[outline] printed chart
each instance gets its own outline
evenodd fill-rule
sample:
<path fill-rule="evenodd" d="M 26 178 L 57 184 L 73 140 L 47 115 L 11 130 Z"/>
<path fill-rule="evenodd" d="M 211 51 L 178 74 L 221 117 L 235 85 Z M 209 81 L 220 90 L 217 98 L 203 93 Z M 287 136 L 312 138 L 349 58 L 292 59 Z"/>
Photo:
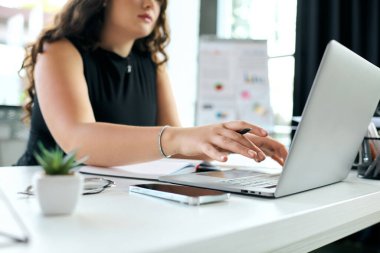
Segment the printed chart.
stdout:
<path fill-rule="evenodd" d="M 202 125 L 223 122 L 233 120 L 244 120 L 261 126 L 268 129 L 273 128 L 274 122 L 274 118 L 270 103 L 270 97 L 268 77 L 268 67 L 267 44 L 265 40 L 235 40 L 219 39 L 201 38 L 199 49 L 199 75 L 197 96 L 196 121 L 196 125 Z"/>

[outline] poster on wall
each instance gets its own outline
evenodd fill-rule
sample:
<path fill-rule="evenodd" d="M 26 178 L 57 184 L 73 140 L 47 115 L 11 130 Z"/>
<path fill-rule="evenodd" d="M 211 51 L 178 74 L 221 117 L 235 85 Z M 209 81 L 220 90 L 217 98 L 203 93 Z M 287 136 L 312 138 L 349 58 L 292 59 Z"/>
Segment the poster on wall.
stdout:
<path fill-rule="evenodd" d="M 197 96 L 196 121 L 196 125 L 201 125 L 224 122 L 234 120 L 243 120 L 263 127 L 267 129 L 272 129 L 274 124 L 274 118 L 272 109 L 270 103 L 270 96 L 268 76 L 268 67 L 267 44 L 265 40 L 237 40 L 203 37 L 200 39 L 199 52 L 199 74 Z"/>

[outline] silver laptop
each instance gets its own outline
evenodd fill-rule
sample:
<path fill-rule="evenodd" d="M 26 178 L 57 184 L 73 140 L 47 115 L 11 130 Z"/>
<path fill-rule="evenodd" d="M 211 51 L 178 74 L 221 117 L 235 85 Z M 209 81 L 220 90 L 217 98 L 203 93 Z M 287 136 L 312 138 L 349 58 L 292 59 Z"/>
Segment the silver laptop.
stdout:
<path fill-rule="evenodd" d="M 296 193 L 338 182 L 346 178 L 349 172 L 380 98 L 380 69 L 335 41 L 331 41 L 326 49 L 317 73 L 299 124 L 282 171 L 281 175 L 276 176 L 238 169 L 223 171 L 216 171 L 167 176 L 162 176 L 158 180 L 179 184 L 188 185 L 252 195 L 258 195 L 270 197 L 279 197 Z"/>

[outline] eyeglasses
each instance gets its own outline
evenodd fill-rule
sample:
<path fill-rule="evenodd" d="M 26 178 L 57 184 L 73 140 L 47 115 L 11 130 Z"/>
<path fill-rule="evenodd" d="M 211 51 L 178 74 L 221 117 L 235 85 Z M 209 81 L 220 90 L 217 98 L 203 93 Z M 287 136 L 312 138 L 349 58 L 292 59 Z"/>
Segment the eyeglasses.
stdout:
<path fill-rule="evenodd" d="M 114 181 L 107 179 L 99 177 L 89 177 L 84 179 L 84 186 L 83 190 L 82 195 L 88 195 L 97 194 L 102 192 L 106 189 L 112 187 L 116 185 Z M 23 191 L 18 192 L 16 193 L 26 195 L 30 196 L 34 195 L 33 187 L 34 186 L 30 185 Z"/>
<path fill-rule="evenodd" d="M 103 178 L 93 177 L 91 178 L 85 178 L 84 181 L 84 189 L 82 194 L 84 195 L 88 195 L 100 193 L 102 192 L 107 188 L 115 186 L 115 182 L 111 180 Z"/>

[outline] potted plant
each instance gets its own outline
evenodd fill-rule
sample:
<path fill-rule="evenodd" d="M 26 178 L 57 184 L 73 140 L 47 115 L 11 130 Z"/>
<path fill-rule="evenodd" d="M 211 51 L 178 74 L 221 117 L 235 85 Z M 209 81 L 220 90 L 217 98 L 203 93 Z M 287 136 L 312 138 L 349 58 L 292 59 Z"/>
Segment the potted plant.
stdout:
<path fill-rule="evenodd" d="M 80 161 L 76 161 L 75 158 L 76 152 L 74 151 L 65 155 L 58 147 L 51 150 L 45 148 L 42 143 L 39 143 L 40 153 L 36 153 L 34 154 L 37 161 L 43 169 L 35 174 L 33 180 L 35 191 L 42 213 L 46 215 L 60 215 L 71 214 L 74 210 L 76 206 L 83 189 L 83 177 L 77 172 L 73 171 L 73 168 L 84 162 L 85 158 Z"/>

